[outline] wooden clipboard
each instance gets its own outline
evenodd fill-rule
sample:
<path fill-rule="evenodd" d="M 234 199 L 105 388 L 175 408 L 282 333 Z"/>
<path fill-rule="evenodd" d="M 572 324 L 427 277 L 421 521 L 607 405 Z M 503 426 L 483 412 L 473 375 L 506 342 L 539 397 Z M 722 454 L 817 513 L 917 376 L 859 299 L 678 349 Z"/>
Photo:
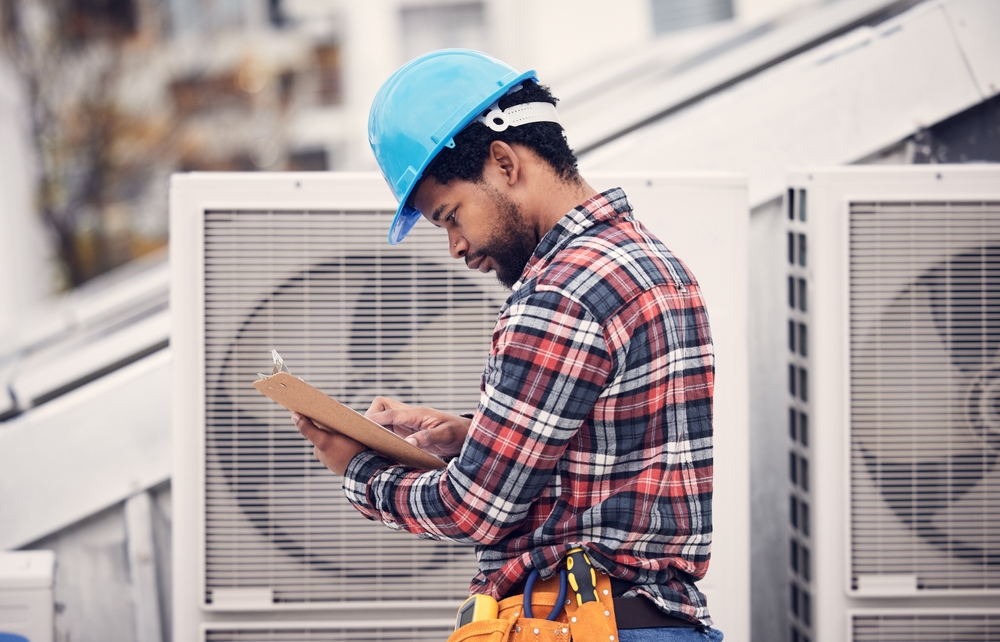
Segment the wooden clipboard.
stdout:
<path fill-rule="evenodd" d="M 407 442 L 393 432 L 370 420 L 288 372 L 279 372 L 257 380 L 253 385 L 258 391 L 287 409 L 314 420 L 365 445 L 381 454 L 391 458 L 403 465 L 425 470 L 444 468 L 446 464 L 440 459 Z"/>

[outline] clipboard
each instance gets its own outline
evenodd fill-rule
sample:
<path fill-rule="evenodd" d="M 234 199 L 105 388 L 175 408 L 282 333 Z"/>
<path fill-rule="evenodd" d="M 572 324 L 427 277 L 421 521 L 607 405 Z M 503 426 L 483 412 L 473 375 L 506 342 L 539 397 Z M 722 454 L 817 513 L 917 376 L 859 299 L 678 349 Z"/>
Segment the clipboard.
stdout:
<path fill-rule="evenodd" d="M 284 366 L 283 361 L 276 351 L 272 350 L 275 363 L 273 375 L 264 375 L 252 384 L 258 391 L 287 409 L 314 420 L 406 466 L 426 470 L 440 469 L 447 466 L 442 460 L 409 443 L 388 429 L 372 421 L 290 373 Z"/>

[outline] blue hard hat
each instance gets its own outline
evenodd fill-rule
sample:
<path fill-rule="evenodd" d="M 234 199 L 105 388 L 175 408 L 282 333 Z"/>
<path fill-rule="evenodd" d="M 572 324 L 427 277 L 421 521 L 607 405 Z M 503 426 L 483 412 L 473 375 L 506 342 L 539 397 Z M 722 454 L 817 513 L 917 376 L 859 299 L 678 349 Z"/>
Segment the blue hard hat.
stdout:
<path fill-rule="evenodd" d="M 475 118 L 511 89 L 523 81 L 536 78 L 534 70 L 522 73 L 503 62 L 477 51 L 462 49 L 446 49 L 428 53 L 409 62 L 395 72 L 381 87 L 372 104 L 369 120 L 369 141 L 382 173 L 399 204 L 389 232 L 389 243 L 395 245 L 401 241 L 421 217 L 419 211 L 407 205 L 407 200 L 426 167 L 445 146 L 454 147 L 453 137 Z"/>

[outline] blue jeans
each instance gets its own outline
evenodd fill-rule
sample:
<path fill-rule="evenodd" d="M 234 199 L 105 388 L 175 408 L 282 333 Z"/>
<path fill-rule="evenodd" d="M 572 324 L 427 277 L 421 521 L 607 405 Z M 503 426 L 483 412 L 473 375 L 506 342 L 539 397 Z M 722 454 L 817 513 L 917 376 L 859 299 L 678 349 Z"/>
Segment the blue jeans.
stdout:
<path fill-rule="evenodd" d="M 721 642 L 724 636 L 721 631 L 711 628 L 701 632 L 694 628 L 685 628 L 666 628 L 628 629 L 619 631 L 619 642 Z"/>

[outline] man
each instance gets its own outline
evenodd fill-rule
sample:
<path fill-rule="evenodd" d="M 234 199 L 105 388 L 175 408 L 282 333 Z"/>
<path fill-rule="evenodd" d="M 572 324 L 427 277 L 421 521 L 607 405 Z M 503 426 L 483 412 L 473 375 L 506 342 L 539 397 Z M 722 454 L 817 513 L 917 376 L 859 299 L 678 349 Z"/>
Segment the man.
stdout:
<path fill-rule="evenodd" d="M 378 397 L 366 415 L 434 454 L 453 457 L 445 469 L 429 472 L 406 469 L 345 437 L 318 429 L 308 418 L 292 416 L 324 465 L 343 476 L 346 496 L 365 517 L 423 536 L 475 544 L 481 569 L 470 589 L 499 599 L 519 593 L 533 568 L 546 578 L 558 572 L 569 550 L 582 545 L 596 568 L 612 576 L 615 594 L 652 612 L 640 622 L 618 621 L 621 640 L 717 640 L 704 597 L 694 585 L 707 571 L 711 536 L 713 355 L 707 316 L 696 281 L 679 261 L 633 217 L 626 195 L 618 188 L 599 194 L 580 176 L 555 112 L 555 98 L 533 77 L 477 52 L 447 49 L 411 61 L 386 82 L 373 105 L 369 133 L 380 167 L 401 204 L 389 238 L 396 244 L 421 216 L 446 232 L 451 255 L 483 273 L 491 271 L 512 292 L 498 316 L 475 413 L 462 417 Z"/>

